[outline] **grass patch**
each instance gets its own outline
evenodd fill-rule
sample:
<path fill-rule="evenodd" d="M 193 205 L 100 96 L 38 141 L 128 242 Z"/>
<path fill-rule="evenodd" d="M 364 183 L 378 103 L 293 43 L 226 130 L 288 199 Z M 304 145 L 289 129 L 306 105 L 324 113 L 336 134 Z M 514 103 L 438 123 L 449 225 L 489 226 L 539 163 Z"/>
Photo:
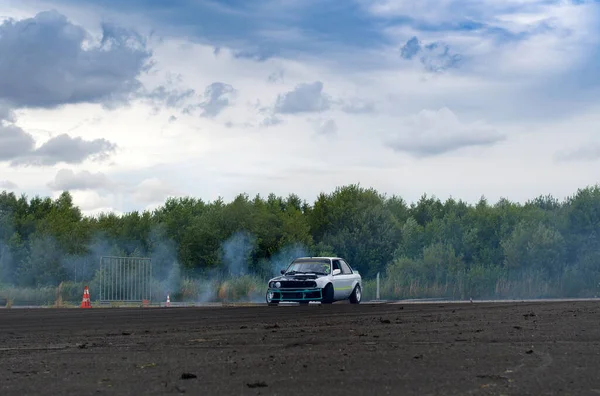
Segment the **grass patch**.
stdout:
<path fill-rule="evenodd" d="M 56 288 L 51 287 L 37 288 L 21 288 L 2 286 L 4 287 L 0 287 L 0 300 L 6 300 L 6 307 L 32 305 L 41 306 L 55 303 L 56 297 Z"/>

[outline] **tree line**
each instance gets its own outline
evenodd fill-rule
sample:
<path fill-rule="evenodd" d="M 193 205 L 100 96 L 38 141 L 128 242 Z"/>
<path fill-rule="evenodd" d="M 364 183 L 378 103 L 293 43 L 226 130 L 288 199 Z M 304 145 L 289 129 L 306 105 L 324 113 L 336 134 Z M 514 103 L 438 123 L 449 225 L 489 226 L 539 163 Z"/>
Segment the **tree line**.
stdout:
<path fill-rule="evenodd" d="M 388 196 L 359 185 L 347 185 L 319 195 L 311 205 L 294 194 L 287 197 L 239 195 L 229 203 L 219 199 L 209 202 L 193 197 L 171 198 L 154 211 L 135 211 L 121 215 L 107 213 L 85 217 L 66 191 L 57 198 L 17 196 L 7 191 L 0 193 L 0 286 L 32 287 L 55 286 L 64 281 L 88 281 L 94 278 L 102 255 L 151 257 L 156 269 L 153 274 L 159 279 L 168 279 L 175 265 L 179 277 L 199 278 L 219 274 L 223 277 L 250 274 L 261 279 L 271 277 L 298 255 L 343 256 L 370 283 L 377 273 L 381 273 L 383 293 L 391 297 L 576 297 L 596 295 L 600 289 L 600 186 L 585 187 L 561 202 L 551 196 L 541 196 L 520 204 L 504 199 L 492 204 L 484 198 L 473 204 L 451 198 L 444 201 L 425 195 L 410 205 L 400 196 Z"/>

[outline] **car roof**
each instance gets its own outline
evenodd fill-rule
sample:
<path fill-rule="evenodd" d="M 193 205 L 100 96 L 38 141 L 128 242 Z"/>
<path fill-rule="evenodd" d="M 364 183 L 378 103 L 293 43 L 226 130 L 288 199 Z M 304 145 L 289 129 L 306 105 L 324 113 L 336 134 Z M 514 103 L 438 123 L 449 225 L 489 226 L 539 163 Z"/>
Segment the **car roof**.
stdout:
<path fill-rule="evenodd" d="M 322 259 L 332 260 L 337 259 L 343 259 L 339 257 L 327 256 L 307 256 L 305 257 L 299 257 L 295 259 L 294 260 L 294 261 L 301 260 Z"/>

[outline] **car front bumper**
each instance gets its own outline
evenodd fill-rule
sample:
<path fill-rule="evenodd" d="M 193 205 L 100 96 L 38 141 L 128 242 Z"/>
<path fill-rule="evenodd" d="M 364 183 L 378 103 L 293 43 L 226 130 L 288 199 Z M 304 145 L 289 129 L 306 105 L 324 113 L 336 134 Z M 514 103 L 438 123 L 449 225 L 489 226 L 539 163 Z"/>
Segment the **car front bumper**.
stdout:
<path fill-rule="evenodd" d="M 297 289 L 285 289 L 269 288 L 267 291 L 268 295 L 270 292 L 270 300 L 274 302 L 292 302 L 315 301 L 322 301 L 322 288 L 313 288 L 305 289 L 307 288 Z"/>

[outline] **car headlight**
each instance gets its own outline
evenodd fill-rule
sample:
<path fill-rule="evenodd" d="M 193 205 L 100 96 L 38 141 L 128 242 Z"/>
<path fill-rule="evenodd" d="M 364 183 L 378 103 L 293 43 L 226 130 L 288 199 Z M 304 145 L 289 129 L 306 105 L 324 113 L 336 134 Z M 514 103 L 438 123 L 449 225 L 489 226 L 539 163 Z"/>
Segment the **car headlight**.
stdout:
<path fill-rule="evenodd" d="M 275 288 L 280 288 L 281 287 L 281 283 L 280 282 L 276 282 L 275 284 Z"/>

